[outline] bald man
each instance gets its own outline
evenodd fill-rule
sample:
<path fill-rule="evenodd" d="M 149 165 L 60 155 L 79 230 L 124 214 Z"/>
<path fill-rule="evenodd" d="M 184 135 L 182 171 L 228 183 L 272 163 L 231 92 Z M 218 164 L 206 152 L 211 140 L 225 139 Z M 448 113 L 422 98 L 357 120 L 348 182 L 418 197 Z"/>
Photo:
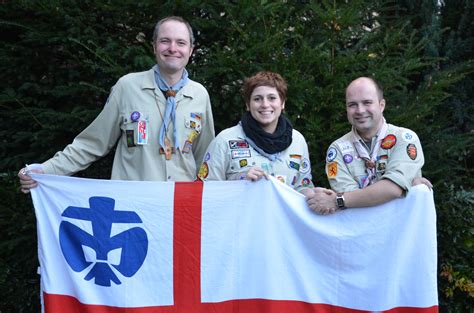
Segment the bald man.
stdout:
<path fill-rule="evenodd" d="M 430 187 L 430 182 L 421 178 L 421 169 L 424 163 L 424 157 L 420 141 L 416 133 L 409 129 L 387 124 L 383 115 L 385 104 L 382 87 L 373 78 L 365 77 L 360 77 L 351 82 L 346 89 L 346 102 L 347 118 L 352 127 L 351 131 L 332 143 L 327 151 L 326 162 L 326 173 L 332 189 L 316 188 L 306 192 L 309 207 L 318 214 L 330 214 L 347 208 L 376 206 L 405 195 L 413 184 L 424 183 Z"/>

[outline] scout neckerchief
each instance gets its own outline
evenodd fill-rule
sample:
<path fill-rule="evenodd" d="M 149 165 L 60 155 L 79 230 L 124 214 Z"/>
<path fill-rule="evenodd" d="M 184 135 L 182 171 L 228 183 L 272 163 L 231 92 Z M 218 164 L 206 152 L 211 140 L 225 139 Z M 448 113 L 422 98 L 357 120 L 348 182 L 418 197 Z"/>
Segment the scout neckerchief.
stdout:
<path fill-rule="evenodd" d="M 255 150 L 272 161 L 277 160 L 277 153 L 282 152 L 292 144 L 292 126 L 290 121 L 282 115 L 279 116 L 277 127 L 273 134 L 268 133 L 263 130 L 256 120 L 252 117 L 250 112 L 246 112 L 242 117 L 241 121 L 241 125 L 249 143 Z"/>
<path fill-rule="evenodd" d="M 362 188 L 364 188 L 373 183 L 376 177 L 376 171 L 375 167 L 377 155 L 382 141 L 386 135 L 388 126 L 384 118 L 383 123 L 381 127 L 376 136 L 376 140 L 375 144 L 371 149 L 370 157 L 367 150 L 362 143 L 362 139 L 359 135 L 354 127 L 352 127 L 352 140 L 358 154 L 365 162 L 366 170 L 368 175 L 366 180 L 364 182 Z"/>
<path fill-rule="evenodd" d="M 170 122 L 174 123 L 173 124 L 173 131 L 174 143 L 175 147 L 179 147 L 180 145 L 177 132 L 176 121 L 176 101 L 175 97 L 177 93 L 181 88 L 187 84 L 188 80 L 188 74 L 185 68 L 183 72 L 181 79 L 175 85 L 171 86 L 164 80 L 160 73 L 158 65 L 153 66 L 155 80 L 158 86 L 166 95 L 166 106 L 165 113 L 163 117 L 163 123 L 160 131 L 160 135 L 159 142 L 162 148 L 166 151 L 170 150 L 171 146 L 167 137 L 167 132 Z M 167 153 L 167 160 L 172 156 Z"/>

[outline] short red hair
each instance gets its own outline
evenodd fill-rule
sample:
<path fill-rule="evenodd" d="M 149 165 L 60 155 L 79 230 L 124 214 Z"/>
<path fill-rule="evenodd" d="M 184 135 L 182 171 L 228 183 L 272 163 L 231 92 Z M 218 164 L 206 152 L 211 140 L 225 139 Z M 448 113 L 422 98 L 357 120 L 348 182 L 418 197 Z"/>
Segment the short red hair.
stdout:
<path fill-rule="evenodd" d="M 246 104 L 249 104 L 250 102 L 251 95 L 255 88 L 263 86 L 273 87 L 277 90 L 282 102 L 286 100 L 287 87 L 287 83 L 280 74 L 268 71 L 261 71 L 250 77 L 245 79 L 242 90 L 243 97 Z"/>

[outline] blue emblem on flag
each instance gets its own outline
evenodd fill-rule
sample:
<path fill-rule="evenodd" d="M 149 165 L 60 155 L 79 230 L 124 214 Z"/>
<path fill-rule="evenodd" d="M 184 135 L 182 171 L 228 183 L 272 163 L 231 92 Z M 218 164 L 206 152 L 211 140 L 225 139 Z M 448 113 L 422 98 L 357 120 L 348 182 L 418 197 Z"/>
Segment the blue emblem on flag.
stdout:
<path fill-rule="evenodd" d="M 82 221 L 89 221 L 92 226 L 92 235 L 69 221 L 62 221 L 59 230 L 59 239 L 62 252 L 69 266 L 77 273 L 91 267 L 84 279 L 88 281 L 94 278 L 96 285 L 105 286 L 111 286 L 111 281 L 118 285 L 122 283 L 115 272 L 117 271 L 125 277 L 132 277 L 142 266 L 148 251 L 148 239 L 145 230 L 139 227 L 133 227 L 111 237 L 112 224 L 143 223 L 137 213 L 130 211 L 115 211 L 115 199 L 104 197 L 91 197 L 89 200 L 90 208 L 68 206 L 61 216 Z"/>

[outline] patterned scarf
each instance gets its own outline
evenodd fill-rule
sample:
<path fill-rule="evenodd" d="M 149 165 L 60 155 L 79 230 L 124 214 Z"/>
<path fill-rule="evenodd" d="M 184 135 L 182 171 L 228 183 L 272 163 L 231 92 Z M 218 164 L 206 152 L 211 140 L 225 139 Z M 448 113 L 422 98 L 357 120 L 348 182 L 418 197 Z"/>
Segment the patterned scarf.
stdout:
<path fill-rule="evenodd" d="M 362 145 L 363 139 L 359 135 L 354 127 L 352 127 L 352 140 L 358 154 L 365 162 L 367 174 L 368 174 L 367 178 L 364 182 L 362 189 L 374 183 L 376 176 L 376 169 L 375 167 L 377 155 L 382 141 L 385 137 L 387 132 L 388 126 L 384 118 L 383 123 L 381 127 L 376 136 L 376 140 L 375 145 L 371 148 L 370 157 L 366 148 Z"/>
<path fill-rule="evenodd" d="M 163 123 L 160 132 L 160 144 L 165 150 L 165 139 L 166 133 L 171 121 L 173 124 L 173 129 L 174 145 L 176 148 L 180 147 L 177 131 L 176 122 L 176 101 L 175 97 L 178 91 L 187 84 L 188 80 L 188 72 L 184 68 L 181 79 L 175 85 L 171 86 L 164 80 L 160 73 L 158 65 L 153 66 L 155 80 L 159 88 L 166 93 L 166 106 L 165 113 L 163 119 Z"/>

